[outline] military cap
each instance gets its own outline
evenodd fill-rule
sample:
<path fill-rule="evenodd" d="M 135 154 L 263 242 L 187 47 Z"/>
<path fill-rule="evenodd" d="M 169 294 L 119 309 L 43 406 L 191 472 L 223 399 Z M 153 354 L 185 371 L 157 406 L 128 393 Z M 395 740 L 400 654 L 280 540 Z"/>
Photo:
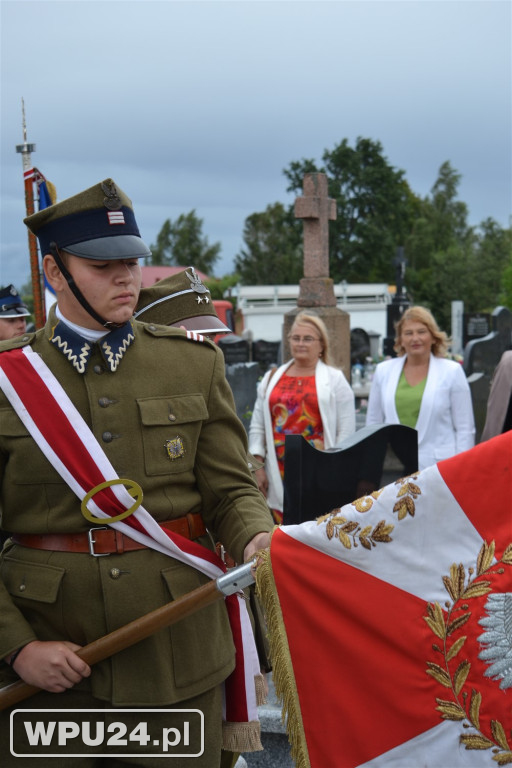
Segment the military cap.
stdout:
<path fill-rule="evenodd" d="M 15 287 L 12 284 L 0 289 L 0 319 L 13 318 L 17 317 L 30 316 L 30 312 L 25 304 L 23 303 L 19 294 Z"/>
<path fill-rule="evenodd" d="M 159 281 L 150 287 L 141 289 L 134 317 L 144 322 L 150 322 L 164 325 L 179 326 L 183 325 L 186 329 L 204 334 L 215 333 L 231 333 L 231 329 L 222 322 L 217 315 L 208 289 L 202 282 L 192 266 L 183 271 Z"/>
<path fill-rule="evenodd" d="M 73 255 L 90 259 L 107 260 L 144 257 L 150 255 L 151 251 L 141 238 L 134 214 L 131 201 L 121 189 L 109 178 L 78 194 L 46 208 L 24 219 L 24 223 L 39 240 L 42 255 L 51 253 L 54 245 L 61 251 L 65 251 Z"/>

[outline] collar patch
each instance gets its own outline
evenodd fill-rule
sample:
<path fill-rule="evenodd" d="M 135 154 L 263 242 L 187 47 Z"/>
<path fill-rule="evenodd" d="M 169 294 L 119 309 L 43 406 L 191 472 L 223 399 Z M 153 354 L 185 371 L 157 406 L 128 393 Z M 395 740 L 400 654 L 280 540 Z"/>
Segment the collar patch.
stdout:
<path fill-rule="evenodd" d="M 52 334 L 50 338 L 50 343 L 54 344 L 66 357 L 78 373 L 84 374 L 93 351 L 94 345 L 59 320 L 52 330 Z M 124 326 L 108 333 L 105 337 L 99 340 L 98 345 L 103 358 L 108 368 L 112 372 L 116 371 L 126 351 L 135 339 L 131 323 L 127 322 Z"/>

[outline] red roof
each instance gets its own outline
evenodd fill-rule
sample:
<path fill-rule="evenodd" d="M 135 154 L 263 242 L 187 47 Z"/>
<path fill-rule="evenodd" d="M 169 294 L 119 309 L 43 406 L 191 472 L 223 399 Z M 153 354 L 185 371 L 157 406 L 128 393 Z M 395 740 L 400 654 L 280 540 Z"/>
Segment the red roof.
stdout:
<path fill-rule="evenodd" d="M 176 274 L 185 270 L 188 267 L 180 266 L 141 266 L 142 280 L 142 287 L 145 288 L 150 286 L 162 279 Z M 196 272 L 203 282 L 210 279 L 209 276 L 199 270 L 195 269 Z"/>

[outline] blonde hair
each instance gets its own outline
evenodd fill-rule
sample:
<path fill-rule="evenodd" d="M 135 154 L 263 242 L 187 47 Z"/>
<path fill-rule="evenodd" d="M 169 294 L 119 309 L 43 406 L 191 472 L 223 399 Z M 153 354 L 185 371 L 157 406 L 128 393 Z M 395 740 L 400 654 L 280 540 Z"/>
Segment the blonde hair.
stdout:
<path fill-rule="evenodd" d="M 325 363 L 331 365 L 328 332 L 324 322 L 319 316 L 302 311 L 295 317 L 292 328 L 296 325 L 310 325 L 318 332 L 322 346 L 322 350 L 320 354 L 320 359 Z M 290 337 L 292 334 L 291 330 Z"/>
<path fill-rule="evenodd" d="M 446 333 L 440 330 L 431 312 L 426 308 L 419 306 L 412 306 L 405 311 L 400 319 L 395 325 L 395 338 L 394 349 L 399 357 L 405 355 L 405 350 L 401 343 L 401 336 L 404 324 L 409 321 L 419 322 L 425 325 L 433 337 L 433 341 L 431 349 L 433 355 L 437 357 L 446 357 L 449 340 Z"/>

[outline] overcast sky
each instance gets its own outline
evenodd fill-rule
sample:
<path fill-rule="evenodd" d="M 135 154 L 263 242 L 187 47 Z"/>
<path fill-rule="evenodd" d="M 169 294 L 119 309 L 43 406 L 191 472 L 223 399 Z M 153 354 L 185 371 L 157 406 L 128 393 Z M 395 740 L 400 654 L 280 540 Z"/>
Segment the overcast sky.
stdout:
<path fill-rule="evenodd" d="M 241 249 L 245 217 L 277 201 L 291 204 L 282 170 L 295 160 L 320 157 L 346 138 L 353 147 L 358 136 L 380 141 L 389 164 L 403 170 L 414 193 L 428 195 L 445 160 L 462 175 L 459 198 L 468 204 L 471 225 L 493 216 L 501 226 L 510 226 L 512 174 L 511 143 L 511 3 L 507 0 L 234 0 L 228 3 L 217 0 L 1 0 L 1 245 L 0 284 L 23 285 L 30 277 L 21 156 L 14 149 L 23 140 L 21 102 L 25 102 L 28 141 L 37 144 L 31 162 L 55 185 L 62 200 L 110 176 L 132 199 L 141 234 L 148 244 L 153 243 L 164 221 L 195 209 L 208 240 L 223 245 L 215 276 L 232 272 L 234 255 Z"/>

